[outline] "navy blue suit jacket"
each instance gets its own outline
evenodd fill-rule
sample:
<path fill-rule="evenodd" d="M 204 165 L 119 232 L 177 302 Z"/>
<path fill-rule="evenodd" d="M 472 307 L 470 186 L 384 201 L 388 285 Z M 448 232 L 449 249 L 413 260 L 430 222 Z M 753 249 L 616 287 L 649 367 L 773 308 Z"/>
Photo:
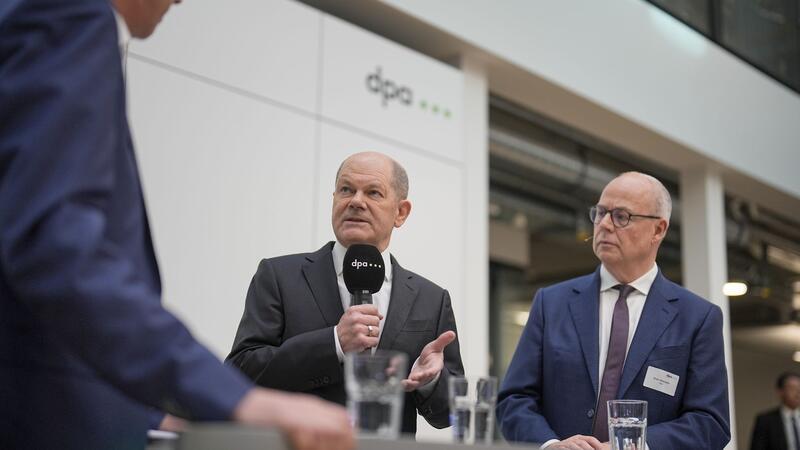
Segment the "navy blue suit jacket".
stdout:
<path fill-rule="evenodd" d="M 142 448 L 145 444 L 149 405 L 194 419 L 225 420 L 251 385 L 242 375 L 224 366 L 192 337 L 183 325 L 160 306 L 160 283 L 125 113 L 125 95 L 115 21 L 107 0 L 3 0 L 0 4 L 0 448 Z"/>
<path fill-rule="evenodd" d="M 651 450 L 692 449 L 722 449 L 730 439 L 727 374 L 725 366 L 721 310 L 716 306 L 668 280 L 659 272 L 648 295 L 625 362 L 617 398 L 647 400 L 648 404 L 647 442 Z M 497 415 L 504 436 L 510 441 L 545 442 L 551 439 L 563 439 L 578 434 L 591 435 L 598 394 L 599 351 L 598 308 L 600 279 L 599 269 L 593 274 L 538 290 L 526 325 L 499 393 Z M 665 370 L 680 377 L 674 397 L 642 385 L 649 366 Z"/>

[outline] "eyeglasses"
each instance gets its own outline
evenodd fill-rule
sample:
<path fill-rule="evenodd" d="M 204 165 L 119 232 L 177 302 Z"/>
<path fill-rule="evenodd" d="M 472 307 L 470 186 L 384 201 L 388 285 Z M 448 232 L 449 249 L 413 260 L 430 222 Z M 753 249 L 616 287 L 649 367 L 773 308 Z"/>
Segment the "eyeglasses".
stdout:
<path fill-rule="evenodd" d="M 610 212 L 612 221 L 615 227 L 621 228 L 625 227 L 629 224 L 632 217 L 638 217 L 652 219 L 661 219 L 661 217 L 649 215 L 633 214 L 623 209 L 617 208 L 609 210 L 603 206 L 598 205 L 590 207 L 589 211 L 589 216 L 591 221 L 595 224 L 599 224 L 604 218 Z"/>

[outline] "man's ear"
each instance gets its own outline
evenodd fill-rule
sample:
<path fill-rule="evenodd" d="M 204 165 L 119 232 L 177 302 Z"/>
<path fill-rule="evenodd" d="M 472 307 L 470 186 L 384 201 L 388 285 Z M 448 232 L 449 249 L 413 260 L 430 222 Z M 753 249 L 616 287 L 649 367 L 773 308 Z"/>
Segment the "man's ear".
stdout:
<path fill-rule="evenodd" d="M 653 238 L 654 243 L 660 243 L 665 237 L 669 227 L 668 221 L 664 219 L 659 219 L 655 229 L 655 232 Z"/>
<path fill-rule="evenodd" d="M 412 204 L 410 200 L 405 199 L 398 202 L 398 213 L 394 221 L 394 227 L 398 228 L 402 226 L 408 217 L 410 213 L 412 208 Z"/>

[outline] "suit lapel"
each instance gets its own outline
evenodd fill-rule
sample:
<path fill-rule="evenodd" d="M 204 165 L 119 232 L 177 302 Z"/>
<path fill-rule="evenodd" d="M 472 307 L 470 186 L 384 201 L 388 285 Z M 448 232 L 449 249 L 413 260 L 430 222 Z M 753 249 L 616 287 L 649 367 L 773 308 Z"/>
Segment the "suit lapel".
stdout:
<path fill-rule="evenodd" d="M 570 299 L 569 306 L 572 319 L 577 333 L 587 369 L 590 376 L 595 395 L 598 393 L 599 341 L 599 294 L 600 278 L 598 269 L 586 284 L 573 287 L 574 296 Z"/>
<path fill-rule="evenodd" d="M 655 345 L 658 339 L 677 315 L 677 309 L 669 303 L 677 300 L 663 275 L 659 272 L 652 285 L 648 295 L 625 362 L 617 398 L 622 398 L 639 372 Z"/>
<path fill-rule="evenodd" d="M 344 312 L 342 305 L 338 287 L 337 278 L 334 267 L 332 257 L 333 242 L 330 242 L 316 252 L 306 256 L 307 262 L 303 267 L 302 271 L 320 311 L 328 326 L 335 326 L 339 321 Z"/>
<path fill-rule="evenodd" d="M 390 348 L 398 334 L 403 327 L 408 316 L 417 297 L 418 289 L 416 288 L 412 273 L 402 268 L 392 256 L 391 257 L 393 270 L 392 287 L 387 315 L 379 342 L 378 348 L 383 349 Z"/>

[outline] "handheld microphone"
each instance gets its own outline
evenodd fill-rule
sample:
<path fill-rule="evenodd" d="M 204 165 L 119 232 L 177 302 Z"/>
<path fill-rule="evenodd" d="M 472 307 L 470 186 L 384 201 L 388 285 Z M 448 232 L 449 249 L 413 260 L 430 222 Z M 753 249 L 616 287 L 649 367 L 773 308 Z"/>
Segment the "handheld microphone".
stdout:
<path fill-rule="evenodd" d="M 346 287 L 351 294 L 351 306 L 363 304 L 372 304 L 372 294 L 378 292 L 383 284 L 385 273 L 384 260 L 376 247 L 366 244 L 354 244 L 349 247 L 345 255 L 343 265 L 343 276 Z"/>

